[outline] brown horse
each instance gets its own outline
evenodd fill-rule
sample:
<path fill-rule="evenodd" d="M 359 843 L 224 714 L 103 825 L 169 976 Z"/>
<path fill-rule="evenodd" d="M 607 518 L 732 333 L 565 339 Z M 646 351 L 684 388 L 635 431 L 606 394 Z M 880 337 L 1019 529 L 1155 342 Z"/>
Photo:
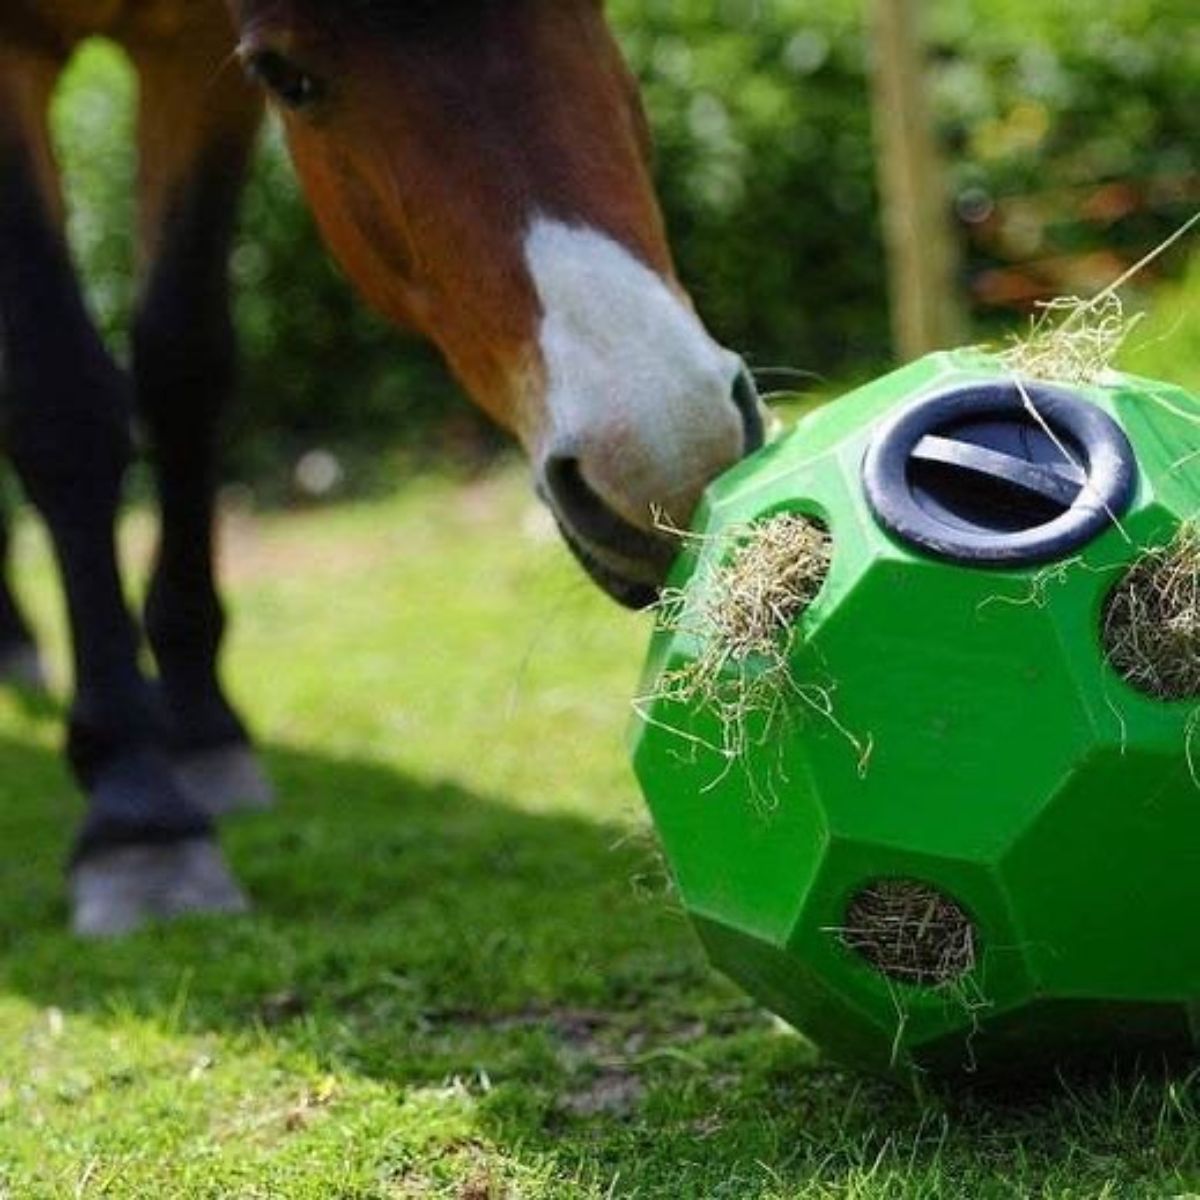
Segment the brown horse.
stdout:
<path fill-rule="evenodd" d="M 76 928 L 85 933 L 120 932 L 156 915 L 238 909 L 244 902 L 213 841 L 212 813 L 268 798 L 269 790 L 216 674 L 222 619 L 211 566 L 215 429 L 232 378 L 233 340 L 228 310 L 227 257 L 238 197 L 266 92 L 282 115 L 295 164 L 326 241 L 364 297 L 388 317 L 433 339 L 470 395 L 525 446 L 541 494 L 578 559 L 606 591 L 631 606 L 651 599 L 672 553 L 655 526 L 655 510 L 686 522 L 707 482 L 762 439 L 757 397 L 739 359 L 710 340 L 676 279 L 647 165 L 649 139 L 636 88 L 607 29 L 599 0 L 228 0 L 4 0 L 0 13 L 0 339 L 5 445 L 27 493 L 49 526 L 68 600 L 76 675 L 67 751 L 89 803 L 70 869 Z M 62 206 L 45 113 L 57 79 L 79 40 L 99 33 L 123 45 L 139 73 L 141 291 L 128 374 L 114 364 L 90 321 L 62 234 Z M 162 511 L 162 532 L 144 619 L 158 674 L 151 684 L 138 669 L 138 627 L 125 607 L 113 552 L 113 524 L 136 410 L 150 436 Z M 36 649 L 7 588 L 0 582 L 0 661 L 12 676 L 37 675 Z"/>

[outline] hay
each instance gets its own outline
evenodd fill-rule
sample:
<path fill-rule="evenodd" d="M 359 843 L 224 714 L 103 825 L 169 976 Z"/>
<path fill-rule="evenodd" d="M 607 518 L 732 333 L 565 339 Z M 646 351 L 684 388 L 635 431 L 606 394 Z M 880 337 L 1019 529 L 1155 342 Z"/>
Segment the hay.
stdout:
<path fill-rule="evenodd" d="M 974 970 L 977 960 L 976 932 L 973 922 L 960 906 L 932 886 L 909 880 L 878 880 L 857 893 L 847 909 L 845 926 L 835 931 L 846 946 L 891 980 L 922 987 L 939 987 L 954 983 Z"/>
<path fill-rule="evenodd" d="M 721 731 L 720 745 L 707 745 L 729 764 L 745 758 L 752 744 L 765 743 L 774 725 L 795 700 L 835 723 L 828 689 L 799 681 L 792 675 L 791 654 L 799 620 L 821 592 L 832 566 L 833 544 L 828 528 L 810 516 L 784 512 L 751 525 L 725 531 L 714 539 L 718 544 L 713 554 L 719 561 L 702 587 L 666 592 L 657 606 L 660 628 L 689 637 L 697 647 L 694 659 L 660 678 L 657 693 L 638 702 L 644 717 L 660 700 L 709 711 L 716 717 Z M 863 756 L 866 750 L 857 739 L 851 738 Z"/>
<path fill-rule="evenodd" d="M 1103 630 L 1106 653 L 1110 664 L 1131 686 L 1155 698 L 1171 701 L 1200 700 L 1200 517 L 1183 524 L 1170 543 L 1145 551 L 1111 594 L 1104 612 Z"/>
<path fill-rule="evenodd" d="M 1118 291 L 1189 234 L 1200 222 L 1199 211 L 1093 298 L 1062 297 L 1038 304 L 1039 311 L 1027 335 L 1011 339 L 1009 348 L 1000 354 L 1001 363 L 1016 377 L 1073 385 L 1094 385 L 1107 383 L 1115 369 L 1116 358 L 1141 316 L 1127 317 Z"/>
<path fill-rule="evenodd" d="M 809 517 L 785 512 L 733 535 L 734 548 L 713 578 L 698 614 L 705 644 L 705 654 L 717 660 L 745 663 L 753 659 L 772 659 L 782 652 L 796 621 L 814 601 L 825 583 L 832 561 L 832 539 L 826 527 Z"/>
<path fill-rule="evenodd" d="M 1064 297 L 1041 303 L 1031 328 L 1025 336 L 1013 338 L 1008 349 L 998 356 L 1004 366 L 1013 376 L 1072 385 L 1092 385 L 1104 383 L 1114 369 L 1117 356 L 1140 317 L 1127 317 L 1121 299 L 1114 292 L 1106 292 L 1092 300 Z"/>

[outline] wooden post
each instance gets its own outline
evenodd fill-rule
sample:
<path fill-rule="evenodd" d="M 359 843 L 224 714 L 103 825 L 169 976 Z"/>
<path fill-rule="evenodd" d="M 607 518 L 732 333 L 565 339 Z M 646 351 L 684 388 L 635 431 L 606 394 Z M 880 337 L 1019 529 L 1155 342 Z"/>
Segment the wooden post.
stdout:
<path fill-rule="evenodd" d="M 967 326 L 956 291 L 958 256 L 950 215 L 949 198 L 927 97 L 925 52 L 920 28 L 921 0 L 871 0 L 872 88 L 875 134 L 889 273 L 889 288 L 895 353 L 903 360 L 959 344 Z"/>

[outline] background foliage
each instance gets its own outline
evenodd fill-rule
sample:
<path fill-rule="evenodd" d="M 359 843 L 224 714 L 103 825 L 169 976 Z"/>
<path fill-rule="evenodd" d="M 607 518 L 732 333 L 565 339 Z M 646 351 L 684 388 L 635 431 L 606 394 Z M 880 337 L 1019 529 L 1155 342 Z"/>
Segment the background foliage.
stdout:
<path fill-rule="evenodd" d="M 885 366 L 890 352 L 867 90 L 868 55 L 860 3 L 847 0 L 616 0 L 611 11 L 645 91 L 659 145 L 657 172 L 681 270 L 715 332 L 760 367 L 785 365 L 840 379 L 870 374 Z M 956 0 L 929 6 L 934 47 L 933 79 L 964 255 L 961 282 L 982 332 L 1010 329 L 1036 296 L 1097 289 L 1183 221 L 1200 199 L 1200 40 L 1189 0 Z M 474 426 L 433 353 L 399 337 L 359 306 L 320 248 L 274 129 L 266 136 L 247 198 L 243 231 L 234 260 L 244 364 L 239 445 L 256 445 L 249 431 L 286 445 L 353 436 L 369 440 L 435 425 L 442 441 Z M 103 326 L 120 345 L 132 294 L 129 131 L 133 82 L 116 52 L 94 46 L 77 60 L 59 100 L 55 122 L 71 175 L 72 231 Z M 1162 266 L 1178 275 L 1187 255 L 1180 252 Z"/>

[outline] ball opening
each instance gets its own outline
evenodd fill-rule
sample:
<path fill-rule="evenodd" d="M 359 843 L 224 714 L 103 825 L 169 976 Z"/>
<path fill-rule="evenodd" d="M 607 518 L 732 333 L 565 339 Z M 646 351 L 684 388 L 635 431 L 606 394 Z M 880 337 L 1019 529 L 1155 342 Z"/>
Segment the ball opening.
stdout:
<path fill-rule="evenodd" d="M 908 879 L 884 879 L 875 881 L 858 891 L 847 906 L 844 926 L 838 931 L 843 944 L 888 979 L 917 987 L 936 987 L 951 984 L 971 973 L 977 964 L 978 936 L 974 922 L 959 904 L 930 884 Z"/>
<path fill-rule="evenodd" d="M 1111 592 L 1103 609 L 1102 634 L 1106 657 L 1113 669 L 1133 688 L 1153 698 L 1166 701 L 1200 701 L 1200 518 L 1183 524 L 1169 543 L 1145 551 Z"/>

